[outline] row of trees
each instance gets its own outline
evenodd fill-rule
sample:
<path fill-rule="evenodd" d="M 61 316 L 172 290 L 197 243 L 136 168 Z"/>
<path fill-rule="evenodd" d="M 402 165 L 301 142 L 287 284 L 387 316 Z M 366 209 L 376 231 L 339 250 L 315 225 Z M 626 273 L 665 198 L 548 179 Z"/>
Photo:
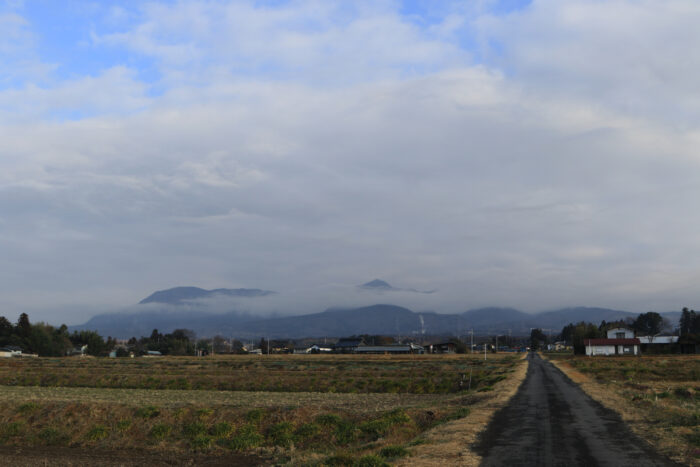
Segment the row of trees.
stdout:
<path fill-rule="evenodd" d="M 42 322 L 30 323 L 27 313 L 22 313 L 14 326 L 6 317 L 0 316 L 0 347 L 18 347 L 27 353 L 35 353 L 41 356 L 64 356 L 70 353 L 73 349 L 87 345 L 87 352 L 92 355 L 101 355 L 113 349 L 117 342 L 110 337 L 106 340 L 95 331 L 76 331 L 69 333 L 66 324 L 57 328 Z"/>
<path fill-rule="evenodd" d="M 187 355 L 192 355 L 199 351 L 205 354 L 212 353 L 246 353 L 245 349 L 243 345 L 240 341 L 234 339 L 228 340 L 218 334 L 215 338 L 197 339 L 194 331 L 187 329 L 177 329 L 168 334 L 162 334 L 155 328 L 149 337 L 142 337 L 138 339 L 133 337 L 127 342 L 127 349 L 137 355 L 143 354 L 149 351 L 157 351 L 165 355 L 174 355 L 178 356 Z"/>
<path fill-rule="evenodd" d="M 21 348 L 24 352 L 35 353 L 41 356 L 64 356 L 70 354 L 74 349 L 86 346 L 88 355 L 103 356 L 116 349 L 119 357 L 132 353 L 142 355 L 149 351 L 156 351 L 169 355 L 193 355 L 198 351 L 220 353 L 246 353 L 243 344 L 236 340 L 227 340 L 219 335 L 211 339 L 197 339 L 193 331 L 186 329 L 178 329 L 168 334 L 163 334 L 154 329 L 150 336 L 138 338 L 132 337 L 125 346 L 118 346 L 116 339 L 109 337 L 106 340 L 96 332 L 84 330 L 69 333 L 66 324 L 56 328 L 43 322 L 31 323 L 27 314 L 23 312 L 15 325 L 0 315 L 0 347 L 15 346 Z M 601 322 L 598 326 L 587 322 L 571 323 L 564 327 L 556 339 L 566 341 L 567 345 L 573 346 L 575 353 L 585 353 L 584 339 L 605 338 L 608 330 L 617 327 L 630 327 L 639 335 L 656 336 L 671 328 L 671 324 L 656 312 L 647 312 L 627 321 Z M 700 313 L 683 307 L 678 328 L 681 344 L 700 343 Z M 278 348 L 293 348 L 293 341 L 269 341 L 261 339 L 258 347 L 265 353 Z M 531 333 L 531 346 L 535 349 L 548 343 L 549 339 L 540 329 L 533 329 Z M 363 335 L 355 337 L 364 339 L 366 343 L 376 345 L 394 343 L 394 338 L 387 336 Z M 459 339 L 451 338 L 460 354 L 467 351 L 467 345 Z M 502 345 L 510 345 L 511 336 L 497 336 L 497 342 Z"/>
<path fill-rule="evenodd" d="M 25 353 L 33 353 L 42 356 L 66 356 L 87 345 L 86 354 L 96 356 L 105 356 L 115 349 L 118 356 L 142 355 L 150 351 L 157 351 L 165 355 L 193 355 L 198 350 L 206 354 L 211 352 L 220 353 L 228 352 L 241 353 L 245 352 L 242 342 L 234 340 L 228 341 L 220 335 L 210 339 L 198 339 L 192 330 L 178 329 L 168 334 L 162 334 L 155 328 L 149 337 L 131 338 L 126 345 L 118 345 L 117 340 L 110 337 L 104 338 L 95 331 L 82 330 L 69 333 L 67 326 L 64 324 L 56 328 L 43 322 L 31 323 L 27 314 L 23 312 L 15 325 L 6 318 L 0 315 L 0 347 L 18 347 Z"/>

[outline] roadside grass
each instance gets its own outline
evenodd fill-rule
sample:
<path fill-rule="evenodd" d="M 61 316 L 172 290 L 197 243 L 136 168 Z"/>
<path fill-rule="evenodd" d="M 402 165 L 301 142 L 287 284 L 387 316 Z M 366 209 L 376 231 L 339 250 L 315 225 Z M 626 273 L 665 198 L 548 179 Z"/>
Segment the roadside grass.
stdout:
<path fill-rule="evenodd" d="M 407 467 L 416 465 L 441 467 L 446 465 L 477 466 L 481 464 L 481 457 L 470 449 L 477 440 L 477 436 L 488 425 L 496 411 L 505 406 L 515 394 L 525 378 L 528 366 L 527 361 L 522 354 L 517 364 L 504 380 L 494 384 L 492 391 L 477 391 L 462 399 L 461 404 L 448 414 L 440 415 L 424 412 L 423 416 L 433 421 L 433 428 L 425 431 L 408 443 L 403 445 L 409 453 L 409 457 L 399 457 L 391 459 L 392 465 Z"/>
<path fill-rule="evenodd" d="M 553 356 L 544 354 L 592 397 L 620 414 L 637 435 L 647 440 L 658 451 L 677 461 L 690 465 L 700 465 L 700 447 L 697 443 L 700 424 L 700 356 L 690 355 L 647 355 L 640 357 L 617 357 Z"/>
<path fill-rule="evenodd" d="M 37 359 L 38 363 L 12 362 L 10 366 L 21 375 L 25 370 L 30 375 L 47 371 L 55 376 L 40 381 L 52 381 L 51 386 L 0 386 L 0 444 L 7 446 L 56 446 L 82 448 L 155 450 L 161 452 L 204 453 L 215 456 L 237 453 L 262 455 L 288 465 L 385 465 L 410 458 L 411 450 L 426 444 L 419 436 L 437 427 L 471 416 L 470 405 L 493 397 L 492 392 L 477 392 L 484 387 L 499 387 L 512 376 L 522 356 L 506 355 L 489 356 L 489 360 L 468 356 L 344 357 L 297 358 L 286 356 L 263 359 L 259 357 L 198 359 L 186 358 L 149 359 L 145 362 L 128 359 L 125 365 L 106 359 Z M 175 375 L 188 381 L 180 387 L 199 387 L 196 381 L 209 375 L 216 381 L 245 378 L 230 372 L 251 368 L 284 375 L 267 375 L 262 381 L 240 384 L 266 388 L 260 391 L 240 391 L 196 389 L 161 389 L 152 378 Z M 108 380 L 121 387 L 82 387 L 70 379 L 77 366 L 82 371 L 106 372 L 116 369 L 121 371 Z M 149 388 L 134 389 L 120 386 L 133 377 Z M 293 371 L 296 377 L 280 385 L 268 383 L 277 382 Z M 461 384 L 472 370 L 471 390 Z M 245 377 L 262 373 L 248 372 Z M 60 381 L 70 381 L 64 388 Z"/>

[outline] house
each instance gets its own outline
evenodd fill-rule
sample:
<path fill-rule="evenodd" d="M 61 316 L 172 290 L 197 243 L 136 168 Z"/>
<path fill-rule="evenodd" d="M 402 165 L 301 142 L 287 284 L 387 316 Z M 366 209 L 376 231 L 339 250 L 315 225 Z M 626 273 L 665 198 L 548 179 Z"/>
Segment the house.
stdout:
<path fill-rule="evenodd" d="M 680 336 L 662 336 L 637 336 L 641 343 L 642 344 L 662 345 L 667 344 L 674 344 L 678 342 Z"/>
<path fill-rule="evenodd" d="M 68 351 L 68 355 L 71 356 L 83 356 L 87 354 L 88 345 L 84 345 L 80 347 L 75 347 L 75 348 Z"/>
<path fill-rule="evenodd" d="M 635 338 L 634 332 L 632 330 L 625 328 L 621 328 L 612 328 L 607 331 L 607 339 L 630 339 Z"/>
<path fill-rule="evenodd" d="M 584 339 L 585 351 L 588 356 L 604 355 L 608 356 L 613 355 L 640 355 L 640 343 L 639 339 L 635 338 L 633 331 L 626 328 L 618 327 L 607 330 L 607 338 L 588 339 Z"/>
<path fill-rule="evenodd" d="M 12 346 L 5 346 L 7 347 L 0 348 L 0 358 L 5 357 L 21 357 L 22 355 L 22 351 L 20 347 Z"/>
<path fill-rule="evenodd" d="M 607 335 L 608 339 L 627 339 L 636 338 L 639 342 L 639 352 L 662 353 L 667 353 L 675 350 L 676 349 L 679 338 L 678 336 L 660 336 L 635 336 L 632 330 L 624 328 L 615 328 L 607 331 Z"/>
<path fill-rule="evenodd" d="M 446 342 L 442 343 L 432 344 L 429 347 L 429 353 L 452 354 L 456 353 L 456 344 L 453 342 Z"/>
<path fill-rule="evenodd" d="M 560 351 L 564 351 L 568 349 L 570 349 L 570 347 L 566 345 L 566 341 L 557 341 L 552 344 L 547 344 L 547 349 L 551 351 L 555 351 L 559 352 Z"/>
<path fill-rule="evenodd" d="M 590 356 L 599 355 L 639 355 L 640 351 L 640 341 L 636 338 L 599 338 L 597 339 L 584 339 L 584 343 L 586 351 L 586 355 Z"/>
<path fill-rule="evenodd" d="M 295 347 L 293 353 L 296 354 L 309 354 L 330 353 L 333 349 L 326 346 L 320 346 L 317 344 L 310 345 L 312 346 Z"/>
<path fill-rule="evenodd" d="M 680 351 L 679 336 L 661 335 L 655 336 L 637 336 L 641 343 L 641 351 L 644 353 L 674 353 Z"/>
<path fill-rule="evenodd" d="M 333 353 L 355 353 L 356 349 L 361 345 L 364 345 L 364 341 L 360 338 L 341 338 L 333 347 Z"/>
<path fill-rule="evenodd" d="M 354 353 L 361 354 L 422 354 L 425 352 L 424 347 L 411 343 L 407 344 L 377 345 L 372 346 L 366 345 L 358 345 L 355 349 Z"/>

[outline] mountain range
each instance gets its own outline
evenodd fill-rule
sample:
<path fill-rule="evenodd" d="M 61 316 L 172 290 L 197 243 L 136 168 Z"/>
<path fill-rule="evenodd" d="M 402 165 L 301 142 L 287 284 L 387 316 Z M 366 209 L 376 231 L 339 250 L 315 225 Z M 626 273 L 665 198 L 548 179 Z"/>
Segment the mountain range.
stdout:
<path fill-rule="evenodd" d="M 361 334 L 382 334 L 398 336 L 449 335 L 465 335 L 472 330 L 476 334 L 496 334 L 529 335 L 532 328 L 540 328 L 548 332 L 557 333 L 567 324 L 582 321 L 595 323 L 636 318 L 637 314 L 613 309 L 583 307 L 569 308 L 532 314 L 510 308 L 480 308 L 457 314 L 440 314 L 433 312 L 416 312 L 406 308 L 389 304 L 379 304 L 357 308 L 333 308 L 317 313 L 292 316 L 275 316 L 263 318 L 240 312 L 213 313 L 196 309 L 196 300 L 220 296 L 233 296 L 253 299 L 275 293 L 258 289 L 221 289 L 207 290 L 194 287 L 178 287 L 173 289 L 158 291 L 141 301 L 141 305 L 150 305 L 138 311 L 100 314 L 81 325 L 70 327 L 77 330 L 83 329 L 96 330 L 102 335 L 123 338 L 149 336 L 154 328 L 167 333 L 179 328 L 192 329 L 198 336 L 207 337 L 218 335 L 247 339 L 261 338 L 339 337 Z M 661 313 L 674 327 L 678 321 L 680 312 Z"/>

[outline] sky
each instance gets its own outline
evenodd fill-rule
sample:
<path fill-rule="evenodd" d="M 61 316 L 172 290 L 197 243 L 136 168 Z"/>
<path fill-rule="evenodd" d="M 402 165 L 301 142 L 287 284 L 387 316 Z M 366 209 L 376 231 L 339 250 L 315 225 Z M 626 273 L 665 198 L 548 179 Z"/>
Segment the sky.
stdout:
<path fill-rule="evenodd" d="M 483 306 L 508 306 L 531 312 L 580 305 L 608 307 L 637 312 L 697 307 L 700 278 L 700 131 L 700 28 L 700 3 L 694 0 L 370 1 L 299 0 L 239 1 L 100 1 L 0 0 L 0 313 L 13 321 L 20 312 L 53 323 L 81 323 L 94 314 L 126 308 L 155 291 L 177 286 L 261 288 L 278 292 L 274 300 L 230 305 L 262 313 L 311 313 L 330 307 L 396 303 L 418 311 L 459 312 Z M 374 293 L 355 287 L 378 277 L 404 291 Z M 409 289 L 438 291 L 422 295 Z"/>

